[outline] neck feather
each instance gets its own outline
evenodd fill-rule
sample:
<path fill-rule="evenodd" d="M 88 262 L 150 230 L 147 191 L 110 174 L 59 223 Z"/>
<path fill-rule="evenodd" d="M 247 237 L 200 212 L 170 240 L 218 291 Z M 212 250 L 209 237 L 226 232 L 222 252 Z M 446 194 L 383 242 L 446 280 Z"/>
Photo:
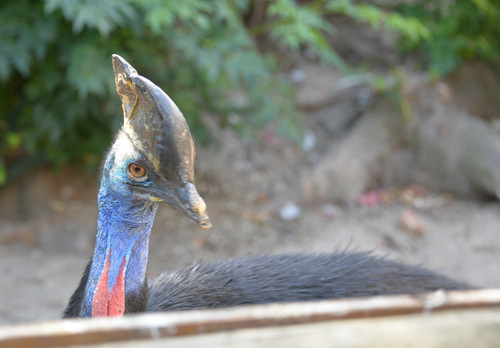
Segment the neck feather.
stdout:
<path fill-rule="evenodd" d="M 144 311 L 147 303 L 146 269 L 148 256 L 148 246 L 150 233 L 157 207 L 157 203 L 147 203 L 136 201 L 113 192 L 101 188 L 98 201 L 99 205 L 98 230 L 96 244 L 82 303 L 80 316 L 84 317 L 101 316 L 119 316 L 126 312 Z"/>

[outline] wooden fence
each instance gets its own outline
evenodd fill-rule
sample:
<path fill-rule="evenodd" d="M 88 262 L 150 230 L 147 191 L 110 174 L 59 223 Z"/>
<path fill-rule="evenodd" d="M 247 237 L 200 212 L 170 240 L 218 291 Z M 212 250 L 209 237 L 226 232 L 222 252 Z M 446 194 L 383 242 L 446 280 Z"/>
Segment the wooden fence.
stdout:
<path fill-rule="evenodd" d="M 131 315 L 120 318 L 78 319 L 64 320 L 0 327 L 0 347 L 64 347 L 68 346 L 91 347 L 301 347 L 500 347 L 500 289 L 447 292 L 440 291 L 416 296 L 402 295 L 306 302 L 246 306 L 231 308 Z"/>

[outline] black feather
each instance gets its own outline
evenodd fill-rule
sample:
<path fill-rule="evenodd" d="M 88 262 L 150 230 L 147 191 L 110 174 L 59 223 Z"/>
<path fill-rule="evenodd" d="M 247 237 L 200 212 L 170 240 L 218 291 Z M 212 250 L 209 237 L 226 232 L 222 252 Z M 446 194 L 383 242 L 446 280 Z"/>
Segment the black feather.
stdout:
<path fill-rule="evenodd" d="M 443 289 L 447 290 L 470 289 L 469 285 L 455 281 L 421 267 L 402 264 L 384 257 L 377 257 L 368 252 L 355 252 L 344 251 L 328 254 L 306 255 L 253 256 L 235 260 L 214 262 L 208 264 L 196 263 L 178 270 L 165 273 L 152 282 L 149 288 L 148 311 L 157 311 L 178 310 L 234 306 L 238 305 L 301 301 L 394 294 L 412 294 Z"/>

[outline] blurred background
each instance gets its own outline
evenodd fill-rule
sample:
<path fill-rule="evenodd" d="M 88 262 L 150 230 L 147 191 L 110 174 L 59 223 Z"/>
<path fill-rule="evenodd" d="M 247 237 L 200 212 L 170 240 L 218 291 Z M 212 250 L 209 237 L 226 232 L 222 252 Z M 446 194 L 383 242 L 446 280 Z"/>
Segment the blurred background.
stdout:
<path fill-rule="evenodd" d="M 206 203 L 215 228 L 204 232 L 180 214 L 161 206 L 153 229 L 149 269 L 150 276 L 200 260 L 208 261 L 257 253 L 322 252 L 346 248 L 368 249 L 411 263 L 418 263 L 479 286 L 500 287 L 500 204 L 500 3 L 490 0 L 425 1 L 281 0 L 160 1 L 156 0 L 55 0 L 35 1 L 22 0 L 1 3 L 0 9 L 0 325 L 59 318 L 93 250 L 97 214 L 96 201 L 100 161 L 122 121 L 120 101 L 115 91 L 110 55 L 117 52 L 167 93 L 183 111 L 197 144 L 197 186 Z"/>

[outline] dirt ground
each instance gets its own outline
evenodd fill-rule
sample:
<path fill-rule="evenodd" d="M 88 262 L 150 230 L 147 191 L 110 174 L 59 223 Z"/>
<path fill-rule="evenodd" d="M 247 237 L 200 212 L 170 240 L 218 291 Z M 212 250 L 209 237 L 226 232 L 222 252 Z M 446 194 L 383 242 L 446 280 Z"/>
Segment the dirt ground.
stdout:
<path fill-rule="evenodd" d="M 295 145 L 267 135 L 263 141 L 243 140 L 229 129 L 215 131 L 217 142 L 208 148 L 198 148 L 197 185 L 200 193 L 205 198 L 214 227 L 208 231 L 203 231 L 181 214 L 164 206 L 159 209 L 151 238 L 148 274 L 152 278 L 165 270 L 177 268 L 197 260 L 209 261 L 259 253 L 270 254 L 289 252 L 325 252 L 346 248 L 368 250 L 414 264 L 421 264 L 455 278 L 483 287 L 500 287 L 498 267 L 500 263 L 500 204 L 496 201 L 482 201 L 464 200 L 450 195 L 434 193 L 413 186 L 380 188 L 374 193 L 381 198 L 373 205 L 354 202 L 341 205 L 331 202 L 300 206 L 293 219 L 275 216 L 263 221 L 257 213 L 276 195 L 286 191 L 304 169 L 314 164 L 322 155 L 331 139 L 314 129 L 314 118 L 308 118 L 306 127 L 310 126 L 317 139 L 314 149 L 305 153 Z M 68 166 L 57 173 L 43 167 L 28 173 L 0 191 L 0 325 L 55 319 L 59 318 L 72 292 L 76 287 L 93 247 L 97 217 L 96 206 L 97 182 L 94 175 L 84 174 L 81 168 Z M 423 228 L 418 230 L 401 228 L 401 220 L 410 213 Z"/>

